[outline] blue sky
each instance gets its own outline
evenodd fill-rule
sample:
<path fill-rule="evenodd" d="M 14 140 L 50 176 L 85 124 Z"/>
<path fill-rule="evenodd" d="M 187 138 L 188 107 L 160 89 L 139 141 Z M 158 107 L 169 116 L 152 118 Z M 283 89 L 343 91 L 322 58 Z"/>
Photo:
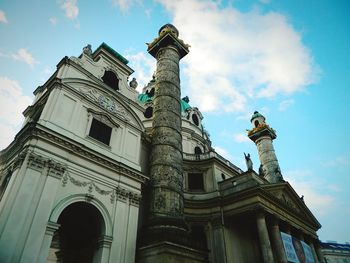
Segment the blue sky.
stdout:
<path fill-rule="evenodd" d="M 0 148 L 5 148 L 20 128 L 22 120 L 21 113 L 33 98 L 32 92 L 54 72 L 56 65 L 63 56 L 78 56 L 86 44 L 91 44 L 94 49 L 104 42 L 129 59 L 140 88 L 150 79 L 155 67 L 154 59 L 146 52 L 146 42 L 151 42 L 162 24 L 171 22 L 179 29 L 181 38 L 191 46 L 189 55 L 181 61 L 182 94 L 190 96 L 190 105 L 199 107 L 204 115 L 204 123 L 211 136 L 214 149 L 245 170 L 243 152 L 250 152 L 256 169 L 260 166 L 255 145 L 247 139 L 245 131 L 251 127 L 249 120 L 253 111 L 257 110 L 264 114 L 268 122 L 278 133 L 274 145 L 284 178 L 290 182 L 299 195 L 304 195 L 305 201 L 323 226 L 319 232 L 320 240 L 350 241 L 350 229 L 347 225 L 350 217 L 350 133 L 350 122 L 346 120 L 350 114 L 350 18 L 348 14 L 350 2 L 346 0 L 297 0 L 291 1 L 263 0 L 209 1 L 205 0 L 169 1 L 115 0 L 85 1 L 63 0 L 51 1 L 35 0 L 29 1 L 1 0 L 0 8 Z"/>

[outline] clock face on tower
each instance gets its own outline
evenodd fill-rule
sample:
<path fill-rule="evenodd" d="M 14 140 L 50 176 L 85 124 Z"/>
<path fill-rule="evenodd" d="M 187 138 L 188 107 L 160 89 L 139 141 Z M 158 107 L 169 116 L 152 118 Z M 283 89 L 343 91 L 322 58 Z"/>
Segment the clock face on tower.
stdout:
<path fill-rule="evenodd" d="M 115 103 L 110 98 L 103 95 L 101 95 L 98 100 L 100 105 L 101 106 L 105 109 L 111 112 L 115 112 Z"/>

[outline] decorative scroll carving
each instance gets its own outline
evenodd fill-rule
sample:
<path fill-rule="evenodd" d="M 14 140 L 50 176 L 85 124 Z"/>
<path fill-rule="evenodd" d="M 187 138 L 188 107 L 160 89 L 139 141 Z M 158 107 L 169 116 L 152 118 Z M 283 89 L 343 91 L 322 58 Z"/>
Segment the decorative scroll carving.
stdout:
<path fill-rule="evenodd" d="M 88 89 L 80 88 L 79 90 L 83 96 L 87 98 L 89 100 L 94 102 L 98 104 L 107 111 L 118 116 L 118 117 L 123 119 L 127 121 L 131 120 L 125 109 L 115 100 L 111 97 L 99 92 L 95 89 Z"/>
<path fill-rule="evenodd" d="M 131 192 L 129 194 L 129 199 L 131 204 L 138 205 L 139 205 L 140 199 L 141 199 L 141 195 Z"/>
<path fill-rule="evenodd" d="M 49 159 L 47 159 L 39 155 L 38 155 L 31 153 L 29 154 L 28 163 L 28 167 L 38 171 L 42 171 L 45 166 L 45 161 Z"/>
<path fill-rule="evenodd" d="M 27 151 L 24 151 L 20 153 L 16 158 L 13 164 L 12 170 L 14 170 L 18 167 L 21 166 L 27 154 Z"/>
<path fill-rule="evenodd" d="M 50 176 L 60 179 L 61 179 L 64 173 L 65 173 L 66 167 L 65 165 L 52 159 L 41 156 L 32 152 L 29 152 L 28 161 L 28 167 L 35 170 L 39 171 L 39 172 L 43 171 L 44 167 L 47 167 L 48 169 L 47 175 Z M 23 161 L 23 160 L 26 153 L 23 153 L 18 159 Z"/>
<path fill-rule="evenodd" d="M 66 167 L 62 164 L 54 161 L 50 159 L 47 163 L 48 163 L 49 170 L 48 171 L 48 175 L 54 177 L 58 179 L 60 179 L 64 173 L 66 169 Z"/>

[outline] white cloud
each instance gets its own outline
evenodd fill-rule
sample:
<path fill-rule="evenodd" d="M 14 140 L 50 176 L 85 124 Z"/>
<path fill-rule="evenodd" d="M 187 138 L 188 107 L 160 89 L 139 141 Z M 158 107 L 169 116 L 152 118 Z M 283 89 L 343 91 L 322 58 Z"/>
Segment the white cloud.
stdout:
<path fill-rule="evenodd" d="M 214 148 L 217 153 L 226 159 L 232 160 L 234 159 L 232 155 L 230 154 L 228 150 L 224 149 L 224 148 L 219 146 L 215 146 Z"/>
<path fill-rule="evenodd" d="M 242 133 L 237 133 L 236 135 L 235 133 L 233 137 L 235 142 L 239 143 L 250 142 L 250 140 L 247 135 L 248 134 Z"/>
<path fill-rule="evenodd" d="M 6 147 L 13 139 L 16 133 L 19 129 L 22 122 L 24 118 L 21 114 L 27 106 L 31 104 L 32 100 L 29 96 L 24 95 L 22 89 L 16 81 L 0 75 L 0 149 Z"/>
<path fill-rule="evenodd" d="M 231 154 L 230 154 L 228 150 L 223 147 L 219 146 L 213 146 L 213 147 L 217 153 L 234 164 L 239 167 L 245 167 L 245 161 L 244 157 L 240 157 L 234 156 Z"/>
<path fill-rule="evenodd" d="M 264 4 L 268 4 L 272 1 L 270 0 L 259 0 L 260 3 Z"/>
<path fill-rule="evenodd" d="M 74 20 L 78 17 L 79 11 L 79 9 L 77 5 L 77 0 L 65 0 L 63 4 L 62 3 L 61 8 L 65 10 L 65 16 L 70 19 L 73 20 Z"/>
<path fill-rule="evenodd" d="M 112 3 L 116 6 L 124 13 L 128 11 L 131 7 L 132 6 L 136 3 L 139 4 L 141 4 L 142 1 L 140 0 L 112 0 Z"/>
<path fill-rule="evenodd" d="M 137 80 L 138 84 L 137 90 L 142 93 L 142 89 L 152 78 L 152 76 L 155 71 L 156 67 L 156 63 L 155 59 L 148 55 L 147 55 L 143 52 L 138 52 L 140 53 L 127 55 L 125 57 L 130 61 L 130 65 L 135 71 L 134 76 Z"/>
<path fill-rule="evenodd" d="M 178 28 L 180 32 L 180 38 L 192 46 L 190 53 L 183 61 L 185 65 L 184 72 L 188 78 L 190 98 L 203 111 L 212 111 L 223 110 L 227 112 L 242 112 L 246 109 L 249 99 L 272 97 L 281 94 L 289 94 L 304 90 L 306 86 L 314 81 L 315 72 L 311 56 L 308 50 L 302 43 L 300 34 L 289 24 L 285 16 L 275 12 L 263 13 L 258 10 L 246 13 L 241 12 L 233 7 L 219 8 L 220 1 L 181 0 L 177 1 L 165 0 L 158 0 L 170 13 L 173 17 L 173 22 Z"/>
<path fill-rule="evenodd" d="M 333 159 L 327 160 L 327 161 L 322 163 L 323 166 L 326 167 L 340 167 L 345 166 L 349 164 L 349 158 L 347 156 L 343 156 L 342 155 L 338 156 Z"/>
<path fill-rule="evenodd" d="M 338 189 L 330 188 L 328 183 L 319 179 L 318 177 L 313 176 L 312 171 L 308 170 L 295 170 L 283 173 L 285 181 L 286 179 L 294 189 L 300 196 L 304 195 L 304 200 L 307 206 L 316 214 L 323 216 L 329 212 L 334 204 L 335 198 L 333 194 L 326 193 L 326 190 L 330 190 L 334 192 L 338 192 Z"/>
<path fill-rule="evenodd" d="M 294 104 L 296 102 L 292 99 L 287 99 L 289 100 L 283 100 L 281 103 L 280 101 L 279 108 L 278 107 L 279 111 L 284 111 Z"/>
<path fill-rule="evenodd" d="M 152 9 L 147 9 L 144 11 L 146 16 L 149 18 L 151 18 Z"/>
<path fill-rule="evenodd" d="M 53 17 L 49 18 L 49 20 L 52 25 L 56 25 L 58 22 L 57 18 L 56 17 Z"/>
<path fill-rule="evenodd" d="M 18 53 L 12 54 L 12 58 L 16 60 L 18 60 L 24 62 L 30 66 L 31 67 L 35 67 L 33 66 L 39 62 L 24 48 L 20 48 L 17 52 Z"/>
<path fill-rule="evenodd" d="M 0 10 L 0 23 L 4 23 L 7 24 L 8 22 L 7 18 L 6 17 L 5 12 L 2 10 Z"/>

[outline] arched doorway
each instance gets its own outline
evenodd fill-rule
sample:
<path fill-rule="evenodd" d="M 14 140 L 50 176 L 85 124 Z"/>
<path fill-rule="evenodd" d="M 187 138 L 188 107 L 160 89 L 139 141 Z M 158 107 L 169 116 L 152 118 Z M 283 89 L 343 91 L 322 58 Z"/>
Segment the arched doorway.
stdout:
<path fill-rule="evenodd" d="M 60 226 L 57 232 L 54 236 L 51 248 L 55 245 L 58 251 L 56 252 L 57 258 L 56 262 L 69 263 L 88 263 L 96 262 L 96 257 L 98 249 L 98 240 L 104 231 L 104 223 L 102 215 L 96 207 L 91 204 L 84 202 L 76 202 L 66 207 L 60 215 L 57 222 Z M 52 262 L 49 259 L 48 262 Z"/>

